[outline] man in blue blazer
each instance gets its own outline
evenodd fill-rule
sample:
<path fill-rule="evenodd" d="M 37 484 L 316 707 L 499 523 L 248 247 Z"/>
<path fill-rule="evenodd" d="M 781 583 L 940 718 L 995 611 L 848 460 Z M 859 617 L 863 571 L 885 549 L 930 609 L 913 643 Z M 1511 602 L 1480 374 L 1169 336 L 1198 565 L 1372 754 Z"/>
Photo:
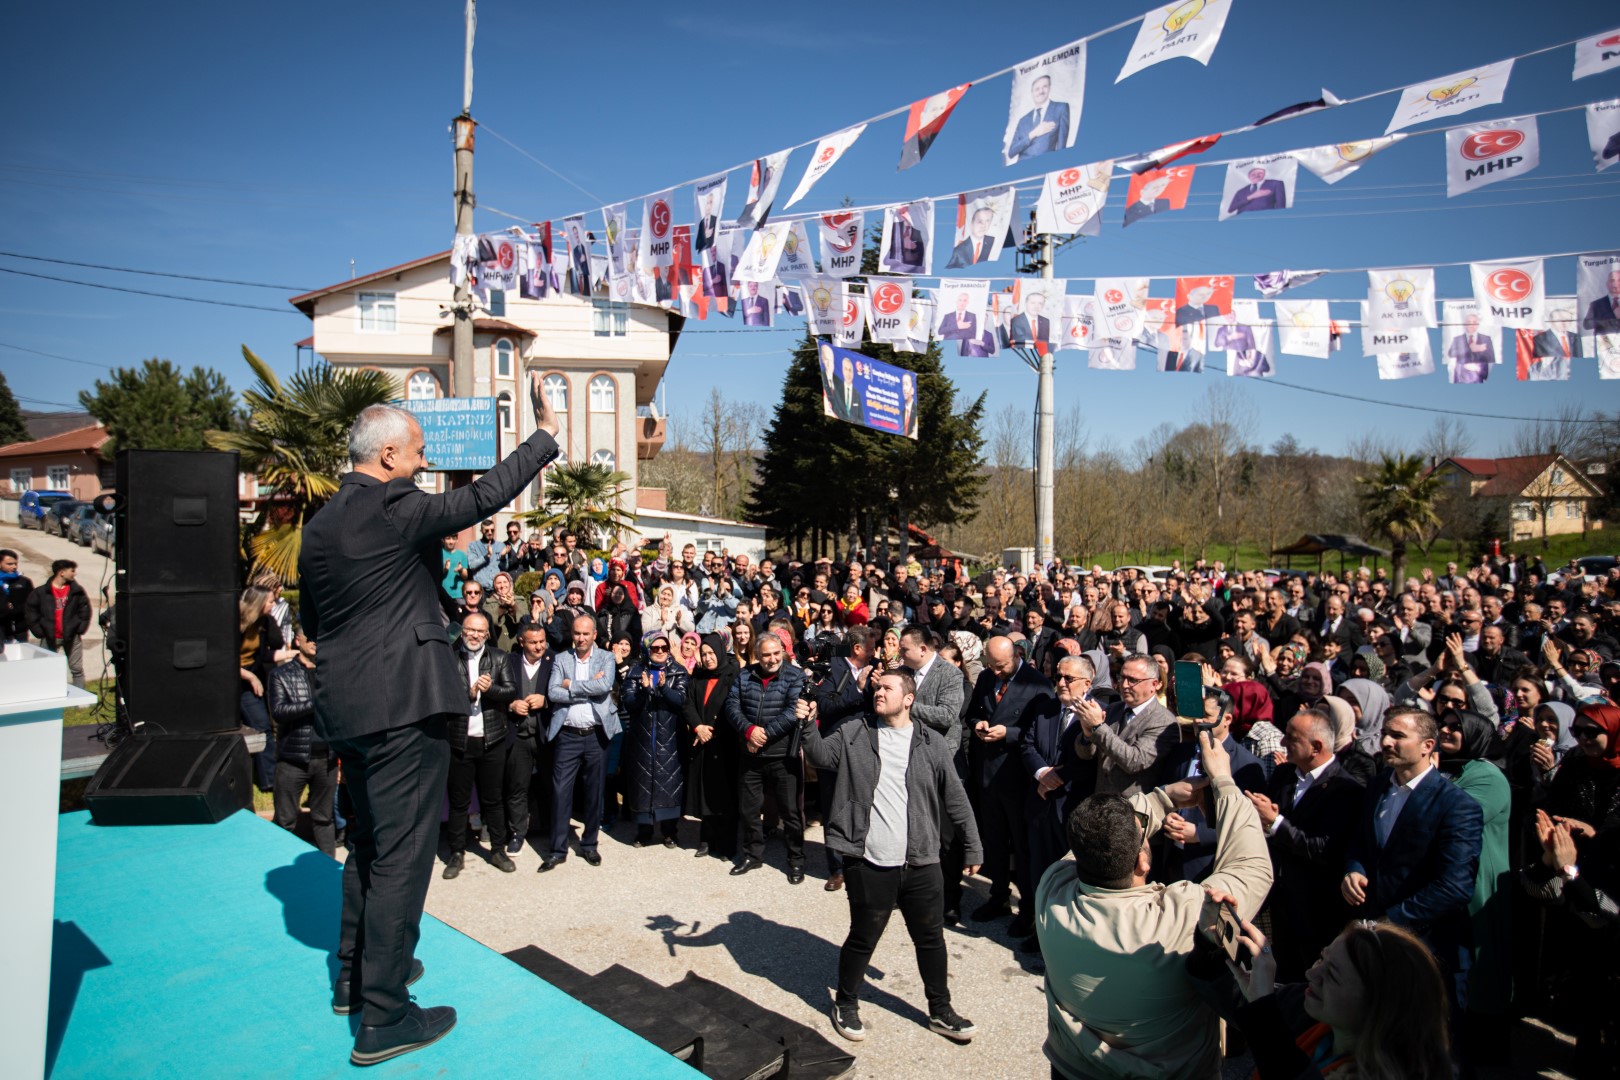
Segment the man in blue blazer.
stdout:
<path fill-rule="evenodd" d="M 1383 722 L 1382 749 L 1386 768 L 1369 785 L 1351 841 L 1341 893 L 1357 919 L 1387 919 L 1414 932 L 1427 943 L 1450 981 L 1453 1017 L 1466 1006 L 1466 979 L 1470 953 L 1469 903 L 1472 897 L 1482 843 L 1483 817 L 1479 804 L 1442 774 L 1433 764 L 1438 728 L 1434 716 L 1416 707 L 1390 709 Z"/>
<path fill-rule="evenodd" d="M 1048 868 L 1067 853 L 1066 818 L 1070 806 L 1094 791 L 1095 763 L 1081 761 L 1075 752 L 1075 738 L 1078 733 L 1078 705 L 1088 697 L 1095 678 L 1095 665 L 1090 657 L 1064 654 L 1056 665 L 1056 702 L 1036 713 L 1020 739 L 1020 753 L 1025 769 L 1033 780 L 1026 797 L 1026 817 L 1029 823 L 1030 860 L 1027 873 L 1021 873 L 1020 889 L 1031 895 Z M 1039 944 L 1032 934 L 1018 947 L 1021 952 L 1038 952 Z"/>
<path fill-rule="evenodd" d="M 1281 180 L 1267 179 L 1266 169 L 1256 166 L 1248 171 L 1249 184 L 1235 192 L 1228 207 L 1228 213 L 1233 215 L 1247 212 L 1288 208 L 1286 188 Z"/>
<path fill-rule="evenodd" d="M 1007 158 L 1014 163 L 1067 147 L 1070 115 L 1067 102 L 1050 102 L 1051 80 L 1049 76 L 1041 75 L 1034 80 L 1030 88 L 1032 110 L 1020 117 L 1006 152 Z"/>
<path fill-rule="evenodd" d="M 576 780 L 583 779 L 585 808 L 579 842 L 580 856 L 591 866 L 601 865 L 598 842 L 603 805 L 603 788 L 607 745 L 622 728 L 611 694 L 617 671 L 612 653 L 596 647 L 597 627 L 595 618 L 587 613 L 575 616 L 572 627 L 573 650 L 554 659 L 546 695 L 553 706 L 546 734 L 552 757 L 551 827 L 549 850 L 537 872 L 551 871 L 566 858 Z"/>

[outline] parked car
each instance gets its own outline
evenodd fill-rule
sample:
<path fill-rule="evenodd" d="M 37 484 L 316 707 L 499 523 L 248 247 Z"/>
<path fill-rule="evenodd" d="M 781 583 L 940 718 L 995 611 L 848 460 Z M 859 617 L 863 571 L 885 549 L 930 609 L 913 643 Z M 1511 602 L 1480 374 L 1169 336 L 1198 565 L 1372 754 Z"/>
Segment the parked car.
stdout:
<path fill-rule="evenodd" d="M 50 507 L 58 503 L 72 499 L 71 492 L 56 490 L 22 492 L 19 502 L 19 528 L 42 528 L 43 517 Z"/>
<path fill-rule="evenodd" d="M 1115 567 L 1112 572 L 1117 573 L 1128 569 L 1136 571 L 1139 577 L 1146 577 L 1160 584 L 1165 582 L 1172 571 L 1172 567 L 1165 565 L 1158 565 L 1128 564 Z"/>
<path fill-rule="evenodd" d="M 1609 555 L 1590 555 L 1572 560 L 1585 581 L 1594 581 L 1606 578 L 1610 570 L 1620 563 L 1620 557 Z M 1568 565 L 1551 571 L 1549 581 L 1554 584 L 1561 584 L 1568 578 L 1573 577 L 1573 572 Z"/>
<path fill-rule="evenodd" d="M 67 538 L 67 522 L 79 507 L 89 506 L 87 503 L 71 499 L 64 499 L 53 503 L 45 512 L 41 523 L 42 531 L 62 537 Z"/>
<path fill-rule="evenodd" d="M 93 551 L 97 551 L 108 557 L 113 557 L 116 543 L 116 528 L 114 516 L 107 514 L 97 514 L 89 529 L 89 545 Z"/>
<path fill-rule="evenodd" d="M 63 536 L 82 546 L 90 546 L 90 532 L 95 520 L 99 516 L 94 506 L 89 503 L 79 503 L 63 523 Z"/>

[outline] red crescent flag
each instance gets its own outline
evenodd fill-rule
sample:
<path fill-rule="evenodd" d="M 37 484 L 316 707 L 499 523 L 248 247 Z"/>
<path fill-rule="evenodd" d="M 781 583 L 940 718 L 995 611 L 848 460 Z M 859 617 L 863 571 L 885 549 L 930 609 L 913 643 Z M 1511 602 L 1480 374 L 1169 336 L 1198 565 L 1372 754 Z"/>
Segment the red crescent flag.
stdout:
<path fill-rule="evenodd" d="M 904 170 L 920 162 L 926 154 L 948 119 L 953 109 L 970 87 L 972 83 L 964 83 L 959 86 L 913 103 L 910 108 L 898 170 Z"/>
<path fill-rule="evenodd" d="M 1221 138 L 1220 132 L 1186 141 L 1172 144 L 1140 157 L 1119 160 L 1118 163 L 1133 173 L 1138 173 L 1160 169 L 1172 162 L 1184 157 L 1204 152 L 1213 147 Z"/>

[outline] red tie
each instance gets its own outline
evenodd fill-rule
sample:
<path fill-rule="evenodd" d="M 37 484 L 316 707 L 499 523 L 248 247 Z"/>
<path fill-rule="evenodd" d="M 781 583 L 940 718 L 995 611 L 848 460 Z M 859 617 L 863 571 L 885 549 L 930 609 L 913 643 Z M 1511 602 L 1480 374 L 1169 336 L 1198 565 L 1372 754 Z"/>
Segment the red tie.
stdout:
<path fill-rule="evenodd" d="M 1004 695 L 1007 685 L 1007 680 L 1000 680 L 995 693 L 995 700 L 998 706 Z"/>

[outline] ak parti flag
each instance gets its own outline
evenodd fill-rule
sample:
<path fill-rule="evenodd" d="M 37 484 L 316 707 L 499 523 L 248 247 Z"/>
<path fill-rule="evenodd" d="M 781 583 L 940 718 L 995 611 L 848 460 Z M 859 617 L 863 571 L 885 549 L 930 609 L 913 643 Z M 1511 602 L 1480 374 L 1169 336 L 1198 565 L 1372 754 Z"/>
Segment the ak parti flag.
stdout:
<path fill-rule="evenodd" d="M 905 170 L 921 161 L 942 129 L 954 108 L 970 87 L 971 83 L 964 84 L 913 103 L 909 110 L 903 146 L 898 170 Z"/>

